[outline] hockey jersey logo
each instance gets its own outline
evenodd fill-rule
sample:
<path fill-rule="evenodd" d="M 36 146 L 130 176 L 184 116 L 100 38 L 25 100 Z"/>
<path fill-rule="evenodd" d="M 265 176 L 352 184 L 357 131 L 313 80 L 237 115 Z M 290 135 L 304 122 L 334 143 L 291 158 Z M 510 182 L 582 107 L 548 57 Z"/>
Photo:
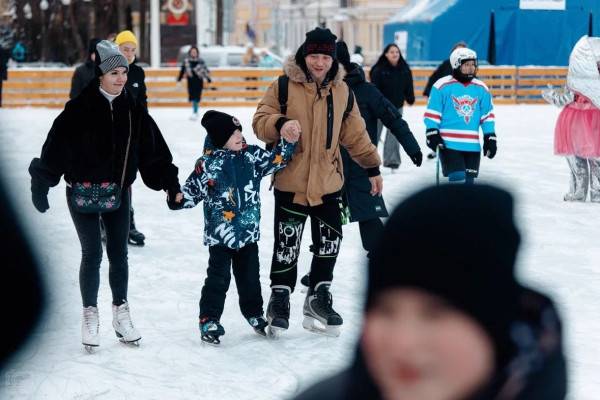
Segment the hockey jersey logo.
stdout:
<path fill-rule="evenodd" d="M 470 120 L 473 115 L 476 103 L 478 102 L 478 98 L 473 98 L 467 95 L 464 95 L 459 97 L 451 96 L 453 103 L 455 109 L 458 114 L 463 117 L 466 124 L 470 123 Z"/>

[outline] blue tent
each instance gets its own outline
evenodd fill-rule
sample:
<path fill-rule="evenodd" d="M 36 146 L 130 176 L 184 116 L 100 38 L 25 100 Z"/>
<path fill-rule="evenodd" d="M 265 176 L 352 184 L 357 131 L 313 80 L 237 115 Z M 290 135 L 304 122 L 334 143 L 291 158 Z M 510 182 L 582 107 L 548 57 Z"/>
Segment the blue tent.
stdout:
<path fill-rule="evenodd" d="M 406 56 L 409 61 L 421 61 L 442 60 L 448 57 L 451 47 L 458 41 L 466 41 L 470 47 L 477 51 L 481 60 L 488 60 L 491 64 L 520 65 L 567 65 L 570 51 L 575 43 L 582 35 L 589 34 L 600 35 L 600 0 L 552 0 L 538 1 L 538 4 L 561 3 L 565 4 L 564 10 L 530 9 L 522 9 L 520 5 L 526 0 L 413 0 L 399 11 L 384 27 L 384 45 L 404 38 L 406 45 Z"/>

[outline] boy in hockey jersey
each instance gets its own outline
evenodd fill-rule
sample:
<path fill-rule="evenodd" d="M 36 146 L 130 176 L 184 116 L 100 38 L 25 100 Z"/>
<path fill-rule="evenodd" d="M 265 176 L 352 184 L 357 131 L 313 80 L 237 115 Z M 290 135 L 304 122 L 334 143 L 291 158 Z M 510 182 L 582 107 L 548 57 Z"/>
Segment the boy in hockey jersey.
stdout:
<path fill-rule="evenodd" d="M 200 306 L 200 328 L 202 340 L 212 344 L 220 344 L 219 337 L 226 332 L 220 322 L 232 269 L 238 291 L 241 312 L 257 333 L 264 335 L 267 322 L 263 315 L 263 302 L 259 277 L 259 267 L 258 248 L 260 216 L 260 182 L 262 178 L 283 168 L 292 157 L 299 134 L 280 139 L 271 152 L 254 145 L 247 145 L 241 133 L 242 127 L 236 118 L 221 112 L 210 110 L 204 114 L 201 123 L 206 128 L 211 146 L 207 144 L 204 155 L 197 161 L 195 170 L 191 174 L 182 188 L 183 198 L 179 203 L 176 199 L 168 202 L 171 209 L 192 208 L 204 199 L 205 223 L 204 242 L 209 248 L 207 276 L 201 293 Z"/>
<path fill-rule="evenodd" d="M 443 175 L 448 178 L 451 183 L 473 183 L 479 172 L 481 146 L 479 138 L 479 129 L 483 130 L 483 154 L 491 159 L 495 156 L 497 150 L 493 106 L 490 91 L 484 83 L 476 78 L 477 68 L 477 55 L 473 50 L 466 48 L 457 48 L 450 55 L 452 74 L 438 80 L 432 88 L 424 118 L 426 127 L 427 145 L 434 151 L 439 149 Z"/>

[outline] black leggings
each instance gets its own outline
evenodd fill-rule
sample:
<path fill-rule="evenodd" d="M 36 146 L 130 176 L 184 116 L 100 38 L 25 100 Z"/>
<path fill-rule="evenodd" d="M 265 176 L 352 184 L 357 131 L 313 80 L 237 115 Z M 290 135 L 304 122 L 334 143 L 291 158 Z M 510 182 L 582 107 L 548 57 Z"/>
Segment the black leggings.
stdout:
<path fill-rule="evenodd" d="M 127 241 L 129 230 L 130 199 L 128 189 L 122 191 L 122 197 L 121 206 L 115 211 L 102 214 L 107 237 L 106 249 L 109 261 L 109 279 L 114 305 L 120 305 L 127 300 L 128 274 L 128 252 Z M 70 188 L 67 188 L 67 201 L 70 213 L 80 241 L 82 254 L 79 276 L 81 294 L 84 307 L 97 306 L 97 301 L 100 278 L 100 266 L 103 252 L 100 231 L 100 221 L 98 213 L 85 214 L 75 211 L 69 201 L 70 193 Z"/>

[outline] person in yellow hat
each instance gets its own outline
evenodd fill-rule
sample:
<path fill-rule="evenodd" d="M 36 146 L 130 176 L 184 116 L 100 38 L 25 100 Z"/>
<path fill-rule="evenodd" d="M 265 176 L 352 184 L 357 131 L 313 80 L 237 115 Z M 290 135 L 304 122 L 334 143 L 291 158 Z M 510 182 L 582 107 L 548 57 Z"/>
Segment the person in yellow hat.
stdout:
<path fill-rule="evenodd" d="M 126 89 L 129 94 L 147 110 L 147 100 L 145 80 L 145 74 L 143 68 L 136 64 L 136 51 L 138 46 L 138 42 L 134 33 L 128 30 L 124 30 L 117 34 L 114 40 L 120 51 L 125 57 L 129 64 L 129 70 L 126 85 Z M 130 213 L 130 229 L 128 241 L 130 245 L 144 246 L 145 235 L 136 229 L 133 206 L 131 206 Z M 130 189 L 130 197 L 131 195 L 131 187 Z"/>
<path fill-rule="evenodd" d="M 127 91 L 142 105 L 147 109 L 147 100 L 144 70 L 137 64 L 136 53 L 138 42 L 134 33 L 128 30 L 124 30 L 117 34 L 114 40 L 120 51 L 126 58 L 129 63 L 129 67 L 128 78 L 126 86 Z"/>

